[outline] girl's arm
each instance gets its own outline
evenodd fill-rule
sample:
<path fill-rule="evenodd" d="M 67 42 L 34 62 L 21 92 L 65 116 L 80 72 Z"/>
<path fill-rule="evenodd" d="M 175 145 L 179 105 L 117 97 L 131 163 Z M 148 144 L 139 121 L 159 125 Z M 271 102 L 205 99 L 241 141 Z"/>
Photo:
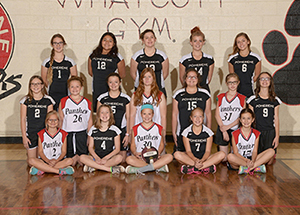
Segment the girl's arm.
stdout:
<path fill-rule="evenodd" d="M 217 104 L 215 112 L 215 118 L 220 128 L 221 128 L 222 125 L 223 127 L 223 122 L 220 116 L 219 109 L 219 105 Z"/>
<path fill-rule="evenodd" d="M 229 73 L 234 73 L 234 67 L 233 66 L 229 61 L 228 64 Z"/>
<path fill-rule="evenodd" d="M 87 132 L 89 131 L 93 124 L 92 118 L 93 114 L 91 110 L 90 116 L 88 121 L 88 125 Z"/>
<path fill-rule="evenodd" d="M 77 67 L 77 65 L 74 65 L 74 66 L 70 68 L 70 72 L 71 76 L 78 76 Z"/>
<path fill-rule="evenodd" d="M 177 136 L 176 132 L 177 128 L 177 123 L 178 125 L 177 119 L 179 111 L 178 110 L 178 103 L 173 97 L 172 106 L 172 133 L 174 142 L 177 147 Z"/>
<path fill-rule="evenodd" d="M 211 154 L 212 143 L 213 141 L 213 136 L 209 136 L 211 137 L 207 138 L 206 149 L 205 148 L 205 153 L 202 158 L 201 161 L 201 162 L 205 162 Z"/>
<path fill-rule="evenodd" d="M 276 106 L 274 111 L 275 111 L 274 117 L 275 131 L 275 137 L 272 144 L 274 147 L 274 149 L 278 147 L 279 143 L 279 106 L 280 105 Z"/>
<path fill-rule="evenodd" d="M 209 98 L 206 102 L 205 114 L 206 116 L 206 126 L 209 128 L 211 128 L 211 98 Z"/>
<path fill-rule="evenodd" d="M 120 135 L 118 135 L 114 137 L 114 143 L 115 149 L 110 153 L 101 159 L 106 161 L 108 160 L 112 157 L 120 152 Z"/>
<path fill-rule="evenodd" d="M 125 119 L 126 117 L 126 134 L 123 140 L 122 141 L 123 146 L 126 147 L 128 144 L 130 136 L 130 104 L 129 102 L 126 106 Z"/>
<path fill-rule="evenodd" d="M 133 59 L 131 57 L 130 68 L 130 74 L 134 81 L 136 80 L 137 74 L 136 75 L 138 63 Z"/>
<path fill-rule="evenodd" d="M 92 77 L 93 77 L 92 64 L 92 59 L 91 61 L 90 57 L 88 57 L 88 74 Z"/>
<path fill-rule="evenodd" d="M 241 155 L 239 154 L 236 144 L 234 137 L 232 139 L 232 146 L 233 152 L 236 156 L 240 158 L 246 162 L 249 162 L 250 160 L 246 158 L 245 158 Z"/>
<path fill-rule="evenodd" d="M 221 132 L 222 132 L 223 140 L 228 141 L 229 141 L 229 136 L 227 132 L 228 129 L 231 128 L 231 127 L 226 128 L 228 127 L 225 125 L 224 125 L 219 112 L 219 105 L 217 104 L 215 113 L 215 117 L 218 124 Z"/>
<path fill-rule="evenodd" d="M 38 137 L 38 154 L 42 160 L 46 162 L 46 163 L 50 165 L 50 161 L 45 155 L 43 152 L 43 149 L 40 137 Z"/>
<path fill-rule="evenodd" d="M 252 163 L 254 164 L 255 161 L 257 157 L 258 153 L 259 139 L 259 137 L 257 137 L 255 141 L 254 150 L 253 148 L 252 157 Z"/>
<path fill-rule="evenodd" d="M 62 160 L 65 156 L 67 151 L 67 137 L 66 137 L 62 145 L 61 150 L 61 155 L 60 155 L 58 159 L 57 157 L 57 162 Z"/>
<path fill-rule="evenodd" d="M 253 76 L 253 80 L 255 83 L 258 77 L 261 72 L 261 61 L 260 61 L 255 65 L 254 78 Z"/>
<path fill-rule="evenodd" d="M 212 78 L 214 67 L 214 63 L 209 66 L 208 79 L 208 85 L 210 83 Z"/>
<path fill-rule="evenodd" d="M 164 81 L 168 76 L 169 74 L 169 59 L 168 58 L 163 62 L 162 63 L 162 69 Z"/>
<path fill-rule="evenodd" d="M 95 153 L 94 148 L 94 141 L 93 137 L 89 136 L 88 137 L 88 144 L 89 142 L 88 148 L 90 155 L 94 158 L 96 163 L 99 164 L 101 160 L 99 156 Z"/>
<path fill-rule="evenodd" d="M 159 156 L 160 156 L 164 149 L 163 135 L 161 138 L 160 144 L 158 150 L 158 152 Z"/>
<path fill-rule="evenodd" d="M 52 104 L 48 106 L 47 109 L 47 113 L 53 110 L 53 104 Z"/>
<path fill-rule="evenodd" d="M 20 121 L 22 137 L 23 144 L 26 149 L 29 149 L 29 145 L 31 145 L 31 141 L 28 138 L 26 134 L 26 130 L 27 116 L 27 109 L 26 105 L 22 104 L 20 104 Z"/>
<path fill-rule="evenodd" d="M 118 72 L 120 76 L 122 79 L 125 78 L 126 74 L 125 66 L 125 62 L 124 59 L 122 60 L 117 64 L 118 70 Z"/>
<path fill-rule="evenodd" d="M 183 77 L 184 79 L 185 69 L 186 69 L 184 65 L 181 63 L 179 63 L 179 78 L 182 85 L 183 85 L 184 81 L 184 80 Z"/>
<path fill-rule="evenodd" d="M 161 102 L 160 100 L 159 106 L 161 118 L 161 125 L 166 132 L 167 121 L 166 123 L 167 111 L 167 107 L 166 98 L 164 94 L 162 92 L 161 98 Z"/>
<path fill-rule="evenodd" d="M 99 108 L 102 104 L 103 103 L 100 103 L 97 99 L 97 106 L 96 110 L 98 110 Z M 96 112 L 97 112 L 98 111 L 96 111 Z"/>
<path fill-rule="evenodd" d="M 254 109 L 252 105 L 248 104 L 249 109 L 251 109 L 254 113 Z"/>
<path fill-rule="evenodd" d="M 127 127 L 127 131 L 130 131 L 130 134 L 133 126 L 134 126 L 136 113 L 136 106 L 134 104 L 134 95 L 135 97 L 134 93 L 131 98 L 130 105 L 130 114 L 129 125 L 130 125 L 128 129 Z"/>
<path fill-rule="evenodd" d="M 47 88 L 48 84 L 47 77 L 48 68 L 43 66 L 41 66 L 41 77 L 44 82 Z"/>
<path fill-rule="evenodd" d="M 61 107 L 61 102 L 59 105 L 58 111 L 60 118 L 60 120 L 59 127 L 62 128 L 62 126 L 64 119 L 64 114 Z"/>
<path fill-rule="evenodd" d="M 183 137 L 183 141 L 186 152 L 189 157 L 196 163 L 198 160 L 199 162 L 199 159 L 195 157 L 191 150 L 190 143 L 189 144 L 189 139 L 187 137 L 183 136 L 182 139 Z"/>
<path fill-rule="evenodd" d="M 141 153 L 137 153 L 136 148 L 135 140 L 134 135 L 134 133 L 132 129 L 131 135 L 131 139 L 130 148 L 132 155 L 133 155 L 139 159 L 143 159 L 141 157 Z"/>

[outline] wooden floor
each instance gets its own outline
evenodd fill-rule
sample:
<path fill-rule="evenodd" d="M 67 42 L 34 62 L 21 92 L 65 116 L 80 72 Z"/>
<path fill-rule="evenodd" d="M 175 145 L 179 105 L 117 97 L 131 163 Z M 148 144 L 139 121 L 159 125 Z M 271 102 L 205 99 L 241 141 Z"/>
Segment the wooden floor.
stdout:
<path fill-rule="evenodd" d="M 0 214 L 107 214 L 141 214 L 145 215 L 152 214 L 238 214 L 300 214 L 300 144 L 281 143 L 278 152 L 276 163 L 267 167 L 267 174 L 259 174 L 240 176 L 235 171 L 228 171 L 225 166 L 219 165 L 215 174 L 203 175 L 181 175 L 180 170 L 180 165 L 174 161 L 169 165 L 171 173 L 148 173 L 144 176 L 128 175 L 124 174 L 114 175 L 98 171 L 94 173 L 83 173 L 80 166 L 73 176 L 65 176 L 61 177 L 50 174 L 46 174 L 42 176 L 29 176 L 26 161 L 26 153 L 21 144 L 0 144 Z M 171 142 L 166 150 L 170 152 L 172 147 Z"/>

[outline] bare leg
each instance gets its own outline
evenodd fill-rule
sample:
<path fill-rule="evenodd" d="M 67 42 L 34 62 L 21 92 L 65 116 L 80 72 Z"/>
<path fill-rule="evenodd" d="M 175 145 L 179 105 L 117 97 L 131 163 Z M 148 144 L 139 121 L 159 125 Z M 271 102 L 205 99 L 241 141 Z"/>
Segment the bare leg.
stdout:
<path fill-rule="evenodd" d="M 38 156 L 38 147 L 35 148 L 31 149 L 28 149 L 27 152 L 27 162 L 29 166 L 31 166 L 29 162 L 30 158 L 37 158 Z"/>
<path fill-rule="evenodd" d="M 165 165 L 169 164 L 173 159 L 173 156 L 170 154 L 167 154 L 163 155 L 155 162 L 153 164 L 154 169 L 158 169 L 164 166 Z"/>
<path fill-rule="evenodd" d="M 224 152 L 225 154 L 225 156 L 223 160 L 222 161 L 222 162 L 226 162 L 227 161 L 228 149 L 228 145 L 226 146 L 219 146 L 220 151 Z"/>
<path fill-rule="evenodd" d="M 121 151 L 118 153 L 122 156 L 122 160 L 121 163 L 125 162 L 126 160 L 127 155 L 127 151 Z"/>
<path fill-rule="evenodd" d="M 266 150 L 257 155 L 257 157 L 254 163 L 254 165 L 250 170 L 250 171 L 261 165 L 266 163 L 273 157 L 275 153 L 274 149 L 270 148 Z"/>
<path fill-rule="evenodd" d="M 122 157 L 121 155 L 116 155 L 111 158 L 107 161 L 105 165 L 102 165 L 98 164 L 94 161 L 92 156 L 86 155 L 81 155 L 80 157 L 80 161 L 84 164 L 90 167 L 101 170 L 108 172 L 111 172 L 111 168 L 109 167 L 117 165 L 120 163 L 121 163 Z"/>
<path fill-rule="evenodd" d="M 67 158 L 63 160 L 58 162 L 58 163 L 55 164 L 54 168 L 61 169 L 59 168 L 64 168 L 68 166 L 71 166 L 73 162 L 72 158 Z"/>
<path fill-rule="evenodd" d="M 235 154 L 231 153 L 227 156 L 228 161 L 233 168 L 238 169 L 240 165 L 241 166 L 246 166 L 247 164 L 244 160 L 236 156 Z"/>
<path fill-rule="evenodd" d="M 29 163 L 30 165 L 35 167 L 39 170 L 43 171 L 44 172 L 59 174 L 59 169 L 57 168 L 52 167 L 47 164 L 40 159 L 36 158 L 29 158 Z"/>
<path fill-rule="evenodd" d="M 225 155 L 225 153 L 221 151 L 217 152 L 209 156 L 207 160 L 204 163 L 203 161 L 203 166 L 199 169 L 204 169 L 212 165 L 215 165 L 219 163 L 224 159 Z"/>
<path fill-rule="evenodd" d="M 128 156 L 126 159 L 126 163 L 132 166 L 139 167 L 143 167 L 147 165 L 148 165 L 144 160 L 140 159 L 139 159 L 135 156 Z"/>
<path fill-rule="evenodd" d="M 194 166 L 195 164 L 195 162 L 185 153 L 187 152 L 184 152 L 176 151 L 174 154 L 175 159 L 179 162 L 183 164 L 189 165 L 190 166 Z"/>

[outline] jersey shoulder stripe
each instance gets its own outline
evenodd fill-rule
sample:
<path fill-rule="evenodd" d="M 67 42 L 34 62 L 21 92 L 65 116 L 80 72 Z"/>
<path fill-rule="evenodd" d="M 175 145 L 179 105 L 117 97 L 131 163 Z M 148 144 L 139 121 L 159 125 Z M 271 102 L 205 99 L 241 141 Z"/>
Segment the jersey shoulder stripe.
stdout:
<path fill-rule="evenodd" d="M 131 129 L 133 129 L 134 137 L 137 135 L 137 131 L 138 127 L 142 124 L 140 123 L 136 125 Z"/>
<path fill-rule="evenodd" d="M 132 99 L 126 94 L 121 92 L 120 96 L 124 98 L 126 98 L 130 103 L 130 99 Z"/>
<path fill-rule="evenodd" d="M 190 53 L 185 55 L 180 59 L 180 61 L 178 62 L 182 63 L 186 60 L 194 58 L 192 57 L 192 53 Z"/>
<path fill-rule="evenodd" d="M 158 54 L 162 56 L 165 61 L 168 57 L 167 56 L 163 51 L 156 49 L 156 54 Z"/>
<path fill-rule="evenodd" d="M 252 131 L 256 137 L 256 139 L 259 137 L 260 133 L 258 130 L 254 129 L 252 129 Z"/>
<path fill-rule="evenodd" d="M 198 92 L 201 92 L 206 94 L 210 97 L 212 96 L 210 94 L 206 89 L 202 88 L 198 88 Z"/>
<path fill-rule="evenodd" d="M 211 59 L 213 59 L 213 57 L 212 56 L 207 54 L 203 52 L 203 57 Z"/>
<path fill-rule="evenodd" d="M 279 104 L 279 105 L 283 103 L 282 102 L 280 98 L 276 96 L 275 98 Z"/>
<path fill-rule="evenodd" d="M 183 92 L 185 92 L 185 88 L 183 88 L 178 90 L 177 90 L 173 96 L 174 100 L 175 99 L 177 95 Z"/>
<path fill-rule="evenodd" d="M 46 65 L 49 61 L 50 63 L 50 57 L 46 58 L 42 63 L 42 66 L 46 67 Z"/>
<path fill-rule="evenodd" d="M 138 57 L 139 56 L 144 54 L 144 53 L 143 49 L 142 49 L 138 51 L 132 56 L 132 60 L 133 58 L 136 62 L 136 60 Z"/>
<path fill-rule="evenodd" d="M 111 125 L 109 129 L 110 130 L 115 131 L 117 135 L 121 134 L 121 130 L 116 126 L 115 125 Z"/>
<path fill-rule="evenodd" d="M 65 60 L 70 62 L 72 66 L 72 67 L 76 65 L 75 61 L 72 59 L 66 56 L 65 55 Z"/>
<path fill-rule="evenodd" d="M 189 132 L 193 131 L 192 130 L 192 124 L 188 126 L 188 127 L 183 130 L 182 135 L 182 136 L 187 137 Z"/>
<path fill-rule="evenodd" d="M 91 112 L 92 108 L 92 102 L 88 99 L 85 97 L 82 98 L 87 102 L 88 106 L 88 108 Z"/>
<path fill-rule="evenodd" d="M 108 96 L 109 95 L 108 92 L 106 92 L 100 95 L 99 96 L 97 99 L 99 102 L 104 98 Z"/>
<path fill-rule="evenodd" d="M 253 95 L 249 97 L 246 102 L 249 104 L 250 104 L 250 102 L 256 98 L 256 97 L 257 96 Z"/>
<path fill-rule="evenodd" d="M 222 102 L 222 100 L 225 96 L 225 93 L 222 93 L 217 96 L 217 100 L 218 106 L 221 106 Z"/>
<path fill-rule="evenodd" d="M 25 96 L 20 100 L 20 104 L 24 104 L 25 102 L 28 98 L 29 97 Z"/>
<path fill-rule="evenodd" d="M 228 61 L 229 63 L 232 59 L 233 58 L 235 57 L 238 56 L 238 53 L 236 53 L 234 54 L 229 56 Z"/>
<path fill-rule="evenodd" d="M 69 98 L 69 96 L 65 96 L 67 97 L 63 97 L 60 102 L 61 105 L 61 109 L 64 109 L 65 107 L 66 102 Z"/>
<path fill-rule="evenodd" d="M 210 129 L 204 125 L 201 125 L 204 127 L 202 128 L 203 132 L 206 132 L 209 136 L 210 137 L 214 135 L 214 132 Z"/>
<path fill-rule="evenodd" d="M 88 136 L 91 136 L 94 130 L 97 130 L 97 128 L 93 125 L 88 132 Z"/>
<path fill-rule="evenodd" d="M 119 53 L 118 52 L 117 57 L 118 57 L 121 62 L 123 59 L 122 55 Z"/>
<path fill-rule="evenodd" d="M 62 142 L 64 143 L 66 136 L 67 138 L 68 133 L 65 131 L 61 129 L 60 128 L 60 132 L 62 133 Z"/>
<path fill-rule="evenodd" d="M 262 60 L 260 56 L 258 54 L 251 52 L 250 52 L 249 56 L 250 55 L 257 58 L 259 62 L 260 61 Z"/>
<path fill-rule="evenodd" d="M 243 95 L 239 93 L 237 95 L 238 99 L 239 97 L 241 107 L 244 107 L 245 99 L 246 101 L 246 96 Z"/>
<path fill-rule="evenodd" d="M 47 95 L 45 95 L 44 98 L 49 99 L 53 105 L 55 105 L 55 101 L 54 100 L 51 96 Z"/>
<path fill-rule="evenodd" d="M 38 132 L 38 136 L 41 140 L 41 144 L 44 140 L 44 136 L 42 135 L 46 132 L 45 128 L 43 129 L 42 130 Z"/>
<path fill-rule="evenodd" d="M 232 132 L 232 135 L 235 141 L 235 144 L 238 144 L 238 137 L 241 132 L 240 133 L 240 128 Z"/>
<path fill-rule="evenodd" d="M 154 124 L 158 127 L 159 131 L 159 133 L 162 137 L 162 133 L 163 127 L 162 126 L 156 123 Z"/>

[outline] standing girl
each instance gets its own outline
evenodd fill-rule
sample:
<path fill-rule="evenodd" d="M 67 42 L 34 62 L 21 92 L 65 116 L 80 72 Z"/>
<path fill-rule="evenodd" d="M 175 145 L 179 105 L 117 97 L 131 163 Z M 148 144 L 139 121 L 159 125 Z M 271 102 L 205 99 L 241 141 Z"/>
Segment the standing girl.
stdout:
<path fill-rule="evenodd" d="M 205 36 L 198 26 L 196 26 L 191 30 L 190 41 L 190 46 L 191 44 L 193 50 L 192 52 L 188 54 L 183 56 L 180 60 L 179 64 L 179 68 L 180 80 L 183 85 L 184 81 L 184 75 L 186 70 L 190 68 L 194 68 L 200 75 L 201 79 L 200 86 L 206 89 L 210 92 L 209 86 L 208 85 L 210 82 L 212 78 L 214 67 L 214 60 L 212 56 L 206 54 L 206 53 L 202 52 L 202 48 L 205 43 Z"/>
<path fill-rule="evenodd" d="M 229 73 L 235 73 L 239 76 L 240 82 L 240 87 L 237 91 L 247 97 L 250 97 L 253 93 L 253 84 L 256 80 L 261 71 L 261 60 L 260 56 L 252 52 L 250 48 L 251 42 L 249 37 L 246 33 L 240 32 L 235 38 L 233 46 L 233 53 L 230 54 L 228 61 Z"/>
<path fill-rule="evenodd" d="M 183 88 L 177 91 L 173 96 L 172 124 L 172 132 L 173 138 L 175 143 L 174 148 L 175 151 L 185 151 L 184 145 L 182 139 L 182 131 L 190 125 L 189 117 L 191 113 L 191 111 L 197 107 L 200 107 L 204 112 L 205 119 L 203 120 L 208 128 L 211 128 L 211 98 L 210 94 L 207 90 L 200 88 L 199 84 L 200 80 L 200 74 L 193 68 L 189 68 L 186 72 L 184 76 L 184 81 Z"/>
<path fill-rule="evenodd" d="M 277 148 L 279 144 L 279 105 L 281 104 L 281 100 L 275 94 L 273 78 L 268 72 L 263 72 L 258 76 L 258 80 L 256 83 L 255 95 L 250 97 L 246 102 L 249 103 L 249 107 L 254 111 L 256 117 L 256 121 L 257 129 L 261 132 L 259 145 L 258 152 L 260 153 L 269 148 L 275 149 L 275 153 L 277 152 Z M 269 164 L 273 164 L 273 157 L 269 162 Z"/>
<path fill-rule="evenodd" d="M 141 116 L 143 121 L 133 127 L 132 132 L 132 138 L 130 147 L 132 155 L 126 158 L 126 162 L 130 165 L 126 167 L 125 172 L 129 174 L 132 173 L 140 173 L 157 170 L 163 172 L 170 172 L 167 165 L 172 161 L 173 157 L 171 154 L 167 154 L 161 155 L 164 149 L 163 137 L 162 133 L 163 127 L 158 124 L 154 123 L 152 119 L 154 115 L 154 107 L 150 104 L 144 104 L 141 108 Z M 141 153 L 145 147 L 154 147 L 158 152 L 158 159 L 152 163 L 148 164 L 142 158 Z"/>
<path fill-rule="evenodd" d="M 88 57 L 88 72 L 91 77 L 93 77 L 93 109 L 96 113 L 97 101 L 98 96 L 108 91 L 108 88 L 106 83 L 107 77 L 109 74 L 117 72 L 119 73 L 121 78 L 124 78 L 126 74 L 125 71 L 125 63 L 123 58 L 118 51 L 117 42 L 116 38 L 114 34 L 109 32 L 105 32 L 102 36 L 97 47 L 93 50 L 92 54 Z"/>
<path fill-rule="evenodd" d="M 185 152 L 177 151 L 174 154 L 175 159 L 184 164 L 181 168 L 181 172 L 185 174 L 190 174 L 194 173 L 198 174 L 203 173 L 216 173 L 216 167 L 215 165 L 225 158 L 225 153 L 221 151 L 215 153 L 211 155 L 211 151 L 213 139 L 213 132 L 203 124 L 204 118 L 204 114 L 201 108 L 197 107 L 191 111 L 190 119 L 193 123 L 185 129 L 182 133 Z"/>
<path fill-rule="evenodd" d="M 147 29 L 140 34 L 140 38 L 145 48 L 137 52 L 132 56 L 130 66 L 130 72 L 131 76 L 135 82 L 135 88 L 139 87 L 139 82 L 141 73 L 147 66 L 153 69 L 155 73 L 156 82 L 158 86 L 160 91 L 162 91 L 166 97 L 166 93 L 164 81 L 167 77 L 169 73 L 169 60 L 165 53 L 155 48 L 156 37 L 155 36 L 154 31 L 150 29 Z"/>
<path fill-rule="evenodd" d="M 228 90 L 226 93 L 222 93 L 217 96 L 217 105 L 216 109 L 215 116 L 218 126 L 215 139 L 215 143 L 219 146 L 220 151 L 223 151 L 226 155 L 223 161 L 227 161 L 228 147 L 229 142 L 230 144 L 231 138 L 231 133 L 238 128 L 239 118 L 240 113 L 246 105 L 246 98 L 244 95 L 237 93 L 237 89 L 240 83 L 238 75 L 235 73 L 231 73 L 227 75 L 225 80 L 228 88 Z"/>
<path fill-rule="evenodd" d="M 233 153 L 228 154 L 228 161 L 233 169 L 239 169 L 239 174 L 248 173 L 252 174 L 253 172 L 257 172 L 266 173 L 266 168 L 264 164 L 270 160 L 274 155 L 274 150 L 270 148 L 259 154 L 258 153 L 258 149 L 260 132 L 252 128 L 253 124 L 255 120 L 255 116 L 252 110 L 248 108 L 246 108 L 241 111 L 240 116 L 240 128 L 232 133 L 233 138 L 232 139 L 232 145 Z"/>
<path fill-rule="evenodd" d="M 152 68 L 146 67 L 142 72 L 139 78 L 139 84 L 137 89 L 131 98 L 130 107 L 130 130 L 135 125 L 139 124 L 143 121 L 141 115 L 141 108 L 143 104 L 152 104 L 154 111 L 153 122 L 157 123 L 163 127 L 164 131 L 166 131 L 166 112 L 167 108 L 165 95 L 160 91 L 157 85 L 155 78 L 155 74 Z"/>
<path fill-rule="evenodd" d="M 129 135 L 130 132 L 129 125 L 130 97 L 127 95 L 121 92 L 121 78 L 118 73 L 112 73 L 108 75 L 107 79 L 107 83 L 109 87 L 109 91 L 105 93 L 100 95 L 97 100 L 98 100 L 97 108 L 99 108 L 102 104 L 106 104 L 110 106 L 112 110 L 114 116 L 115 124 L 121 131 L 121 139 L 120 154 L 121 154 L 123 158 L 123 162 L 125 162 L 126 156 L 126 150 L 128 149 Z"/>
<path fill-rule="evenodd" d="M 54 99 L 56 103 L 53 110 L 57 110 L 60 100 L 64 97 L 68 95 L 67 82 L 70 76 L 77 76 L 77 68 L 75 62 L 70 58 L 64 55 L 64 47 L 66 43 L 62 35 L 60 34 L 54 34 L 51 39 L 51 43 L 52 49 L 50 57 L 45 60 L 42 64 L 41 69 L 41 76 L 44 81 L 49 89 L 49 95 Z"/>
<path fill-rule="evenodd" d="M 92 115 L 91 102 L 84 97 L 79 94 L 83 86 L 83 81 L 81 77 L 73 76 L 68 80 L 68 87 L 70 92 L 70 96 L 62 98 L 59 106 L 59 114 L 61 118 L 62 122 L 62 129 L 68 132 L 67 143 L 67 158 L 73 158 L 73 167 L 79 160 L 79 156 L 82 154 L 88 154 L 87 141 L 87 131 L 91 128 L 92 124 Z"/>
<path fill-rule="evenodd" d="M 122 160 L 122 156 L 118 154 L 120 150 L 120 135 L 121 131 L 114 125 L 114 119 L 113 115 L 112 110 L 109 105 L 103 104 L 97 110 L 96 119 L 94 124 L 91 128 L 88 133 L 89 139 L 89 145 L 88 147 L 90 155 L 86 155 L 84 154 L 80 156 L 80 161 L 85 165 L 83 169 L 84 172 L 91 172 L 97 169 L 109 172 L 116 173 L 124 172 L 125 168 L 122 166 L 115 166 L 120 164 Z"/>
<path fill-rule="evenodd" d="M 28 158 L 37 157 L 38 138 L 37 133 L 45 127 L 45 120 L 46 116 L 49 111 L 53 110 L 53 106 L 55 103 L 53 99 L 49 96 L 47 94 L 45 86 L 43 79 L 39 76 L 34 75 L 30 79 L 28 89 L 28 94 L 20 100 L 20 120 L 22 136 L 23 145 L 27 150 L 27 154 Z"/>
<path fill-rule="evenodd" d="M 41 175 L 45 173 L 45 172 L 54 173 L 61 175 L 67 175 L 65 174 L 71 175 L 74 173 L 74 169 L 70 166 L 73 162 L 71 158 L 64 159 L 66 152 L 67 147 L 66 140 L 67 132 L 59 128 L 59 114 L 54 110 L 47 114 L 45 122 L 46 128 L 37 133 L 39 137 L 38 142 L 39 148 L 38 146 L 39 158 L 30 158 L 28 163 L 32 166 L 29 173 L 32 175 Z"/>

